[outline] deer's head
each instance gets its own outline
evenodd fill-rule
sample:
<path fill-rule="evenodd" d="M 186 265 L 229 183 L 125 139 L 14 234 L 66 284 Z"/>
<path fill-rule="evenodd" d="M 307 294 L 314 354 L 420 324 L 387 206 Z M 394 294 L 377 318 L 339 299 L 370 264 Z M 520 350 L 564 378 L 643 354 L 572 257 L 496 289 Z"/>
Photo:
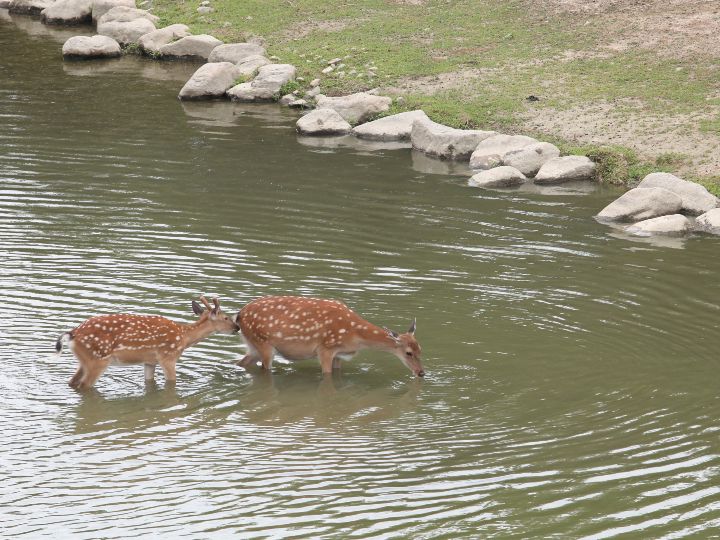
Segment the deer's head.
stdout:
<path fill-rule="evenodd" d="M 421 354 L 421 348 L 415 337 L 416 323 L 415 318 L 409 329 L 406 333 L 399 334 L 389 329 L 385 328 L 391 338 L 395 343 L 395 348 L 393 352 L 417 377 L 424 377 L 424 372 L 420 358 Z"/>
<path fill-rule="evenodd" d="M 200 296 L 200 301 L 204 304 L 204 308 L 194 300 L 192 302 L 192 308 L 194 313 L 199 316 L 198 322 L 209 324 L 213 331 L 218 333 L 229 334 L 237 333 L 239 330 L 239 326 L 221 310 L 218 298 L 213 298 L 213 305 L 212 307 L 204 296 Z"/>

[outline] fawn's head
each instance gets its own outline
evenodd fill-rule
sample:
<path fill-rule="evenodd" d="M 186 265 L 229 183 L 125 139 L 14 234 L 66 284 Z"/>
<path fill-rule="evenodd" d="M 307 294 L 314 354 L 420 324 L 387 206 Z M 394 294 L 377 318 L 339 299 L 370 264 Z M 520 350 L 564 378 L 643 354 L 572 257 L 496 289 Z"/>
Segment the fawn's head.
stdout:
<path fill-rule="evenodd" d="M 240 327 L 228 316 L 221 310 L 218 298 L 213 298 L 213 305 L 212 307 L 204 296 L 200 296 L 200 300 L 206 309 L 202 307 L 194 299 L 192 302 L 192 308 L 194 313 L 199 316 L 198 323 L 206 323 L 210 325 L 214 332 L 228 334 L 238 333 Z"/>
<path fill-rule="evenodd" d="M 417 377 L 424 377 L 424 372 L 420 358 L 421 354 L 421 348 L 415 337 L 416 323 L 415 318 L 409 329 L 406 333 L 399 334 L 386 328 L 385 329 L 390 337 L 395 341 L 395 348 L 393 352 Z"/>

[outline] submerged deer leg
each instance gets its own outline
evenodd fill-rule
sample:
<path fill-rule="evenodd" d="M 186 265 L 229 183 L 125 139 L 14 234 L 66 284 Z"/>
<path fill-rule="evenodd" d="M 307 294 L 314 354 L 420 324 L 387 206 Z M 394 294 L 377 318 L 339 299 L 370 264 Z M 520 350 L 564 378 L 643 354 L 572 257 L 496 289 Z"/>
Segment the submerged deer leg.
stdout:
<path fill-rule="evenodd" d="M 94 360 L 90 365 L 85 364 L 83 376 L 79 384 L 78 388 L 82 390 L 88 389 L 92 387 L 109 365 L 110 362 L 108 358 Z"/>
<path fill-rule="evenodd" d="M 334 363 L 334 358 L 335 352 L 329 349 L 321 349 L 318 354 L 318 357 L 320 361 L 322 372 L 324 374 L 332 374 L 333 367 Z"/>
<path fill-rule="evenodd" d="M 79 365 L 77 370 L 75 374 L 73 376 L 68 383 L 70 387 L 75 388 L 77 387 L 84 374 L 84 371 L 82 365 Z"/>
<path fill-rule="evenodd" d="M 156 365 L 154 364 L 144 364 L 144 379 L 146 382 L 150 382 L 154 380 L 155 370 Z"/>

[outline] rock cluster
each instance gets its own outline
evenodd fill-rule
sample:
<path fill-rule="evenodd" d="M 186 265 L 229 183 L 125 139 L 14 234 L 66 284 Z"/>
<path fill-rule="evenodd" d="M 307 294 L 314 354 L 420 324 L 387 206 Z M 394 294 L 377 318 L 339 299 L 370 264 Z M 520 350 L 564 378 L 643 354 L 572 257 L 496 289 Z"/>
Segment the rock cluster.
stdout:
<path fill-rule="evenodd" d="M 681 234 L 691 230 L 697 230 L 719 234 L 720 212 L 718 208 L 719 201 L 702 186 L 667 173 L 653 173 L 648 175 L 633 189 L 625 193 L 601 210 L 596 217 L 600 222 L 630 222 L 625 230 L 632 234 Z M 698 216 L 694 223 L 685 216 Z"/>

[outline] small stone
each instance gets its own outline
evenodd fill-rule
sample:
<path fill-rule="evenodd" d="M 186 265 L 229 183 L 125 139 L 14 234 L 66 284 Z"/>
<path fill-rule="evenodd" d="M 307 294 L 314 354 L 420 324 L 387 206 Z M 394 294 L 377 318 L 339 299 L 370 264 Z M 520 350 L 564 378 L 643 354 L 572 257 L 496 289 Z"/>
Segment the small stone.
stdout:
<path fill-rule="evenodd" d="M 288 105 L 296 100 L 296 96 L 292 94 L 287 94 L 283 96 L 278 101 L 280 105 Z"/>
<path fill-rule="evenodd" d="M 273 55 L 274 56 L 270 56 L 269 59 L 275 62 L 279 61 L 281 59 L 277 56 Z"/>
<path fill-rule="evenodd" d="M 138 44 L 145 53 L 152 54 L 159 54 L 160 48 L 165 45 L 183 37 L 191 35 L 188 27 L 183 24 L 174 24 L 145 34 L 138 39 Z"/>
<path fill-rule="evenodd" d="M 683 202 L 682 211 L 691 215 L 700 215 L 718 206 L 718 199 L 713 195 L 704 187 L 696 183 L 684 180 L 678 177 L 668 173 L 650 173 L 638 184 L 637 188 L 660 187 L 669 190 L 681 197 Z"/>
<path fill-rule="evenodd" d="M 365 92 L 361 92 L 339 97 L 334 97 L 318 96 L 317 102 L 319 108 L 326 108 L 333 109 L 339 113 L 345 120 L 353 124 L 361 123 L 378 114 L 388 111 L 392 101 L 389 97 L 378 96 Z"/>
<path fill-rule="evenodd" d="M 537 173 L 544 163 L 552 159 L 560 156 L 560 151 L 555 145 L 545 142 L 540 142 L 523 147 L 520 149 L 505 153 L 503 157 L 503 164 L 514 167 L 522 172 L 526 176 L 533 176 Z"/>
<path fill-rule="evenodd" d="M 626 192 L 599 212 L 597 218 L 602 221 L 640 221 L 660 216 L 677 213 L 682 208 L 682 199 L 676 194 L 664 188 L 635 188 Z"/>
<path fill-rule="evenodd" d="M 298 119 L 296 126 L 298 132 L 305 135 L 340 135 L 347 134 L 351 128 L 350 124 L 343 119 L 337 112 L 331 109 L 317 109 Z"/>
<path fill-rule="evenodd" d="M 626 231 L 632 234 L 649 234 L 653 233 L 666 234 L 677 234 L 687 232 L 690 228 L 690 221 L 684 215 L 678 214 L 674 214 L 656 217 L 638 222 L 628 227 Z"/>
<path fill-rule="evenodd" d="M 428 119 L 427 115 L 421 110 L 416 110 L 388 116 L 369 122 L 359 125 L 353 129 L 353 134 L 362 139 L 382 141 L 399 141 L 410 140 L 412 126 L 415 120 L 424 119 Z"/>
<path fill-rule="evenodd" d="M 310 90 L 305 93 L 305 97 L 309 98 L 313 98 L 321 94 L 321 87 L 317 86 L 310 89 Z"/>
<path fill-rule="evenodd" d="M 160 55 L 167 57 L 202 60 L 207 61 L 213 49 L 222 44 L 220 40 L 210 35 L 204 34 L 199 35 L 193 35 L 185 37 L 173 42 L 162 46 L 159 51 Z"/>
<path fill-rule="evenodd" d="M 301 82 L 305 82 L 305 78 L 303 77 L 298 77 L 297 76 L 296 81 Z"/>
<path fill-rule="evenodd" d="M 462 130 L 439 124 L 428 119 L 421 119 L 413 122 L 411 133 L 412 146 L 425 154 L 443 159 L 468 160 L 471 154 L 481 141 L 497 133 L 493 131 L 471 130 Z"/>
<path fill-rule="evenodd" d="M 306 108 L 308 107 L 308 103 L 306 100 L 302 99 L 296 99 L 296 100 L 288 104 L 288 107 L 293 108 Z"/>
<path fill-rule="evenodd" d="M 310 82 L 310 86 L 312 87 L 316 87 L 320 85 L 322 79 L 316 78 Z"/>
<path fill-rule="evenodd" d="M 208 0 L 202 0 L 200 3 L 201 6 L 208 6 L 210 5 L 210 1 Z"/>
<path fill-rule="evenodd" d="M 333 65 L 341 62 L 342 60 L 342 58 L 335 58 L 333 59 L 328 61 L 327 64 L 329 65 Z"/>
<path fill-rule="evenodd" d="M 588 157 L 574 155 L 554 158 L 545 162 L 539 170 L 534 180 L 536 184 L 553 184 L 571 181 L 591 180 L 595 174 L 596 166 Z"/>
<path fill-rule="evenodd" d="M 473 187 L 492 188 L 514 187 L 525 183 L 527 179 L 520 171 L 512 167 L 506 166 L 499 166 L 476 174 L 469 179 L 468 184 Z"/>
<path fill-rule="evenodd" d="M 334 69 L 334 67 L 333 66 L 329 66 L 320 71 L 324 74 L 328 74 L 331 73 Z"/>
<path fill-rule="evenodd" d="M 227 90 L 233 86 L 238 76 L 238 68 L 233 63 L 227 62 L 219 62 L 217 63 L 207 63 L 198 68 L 187 83 L 183 87 L 180 92 L 178 97 L 183 100 L 192 99 L 209 99 L 224 96 Z"/>
<path fill-rule="evenodd" d="M 266 53 L 265 48 L 259 45 L 251 43 L 230 43 L 228 44 L 221 44 L 214 48 L 208 58 L 208 62 L 231 62 L 237 64 L 244 62 L 251 57 L 259 56 L 263 57 Z"/>
<path fill-rule="evenodd" d="M 530 137 L 519 135 L 512 136 L 512 135 L 497 134 L 482 141 L 473 152 L 470 159 L 470 167 L 474 169 L 479 169 L 483 170 L 502 165 L 504 156 L 509 152 L 523 148 L 527 146 L 539 142 L 535 139 Z"/>
<path fill-rule="evenodd" d="M 213 8 L 209 6 L 201 6 L 196 9 L 197 13 L 202 14 L 208 14 L 214 12 L 214 8 Z"/>
<path fill-rule="evenodd" d="M 697 217 L 695 223 L 698 230 L 715 234 L 720 234 L 720 208 L 714 208 Z"/>
<path fill-rule="evenodd" d="M 62 53 L 65 58 L 99 58 L 116 57 L 121 55 L 121 47 L 116 41 L 109 37 L 100 35 L 96 35 L 91 37 L 83 36 L 78 36 L 72 37 L 65 42 L 62 49 Z"/>

